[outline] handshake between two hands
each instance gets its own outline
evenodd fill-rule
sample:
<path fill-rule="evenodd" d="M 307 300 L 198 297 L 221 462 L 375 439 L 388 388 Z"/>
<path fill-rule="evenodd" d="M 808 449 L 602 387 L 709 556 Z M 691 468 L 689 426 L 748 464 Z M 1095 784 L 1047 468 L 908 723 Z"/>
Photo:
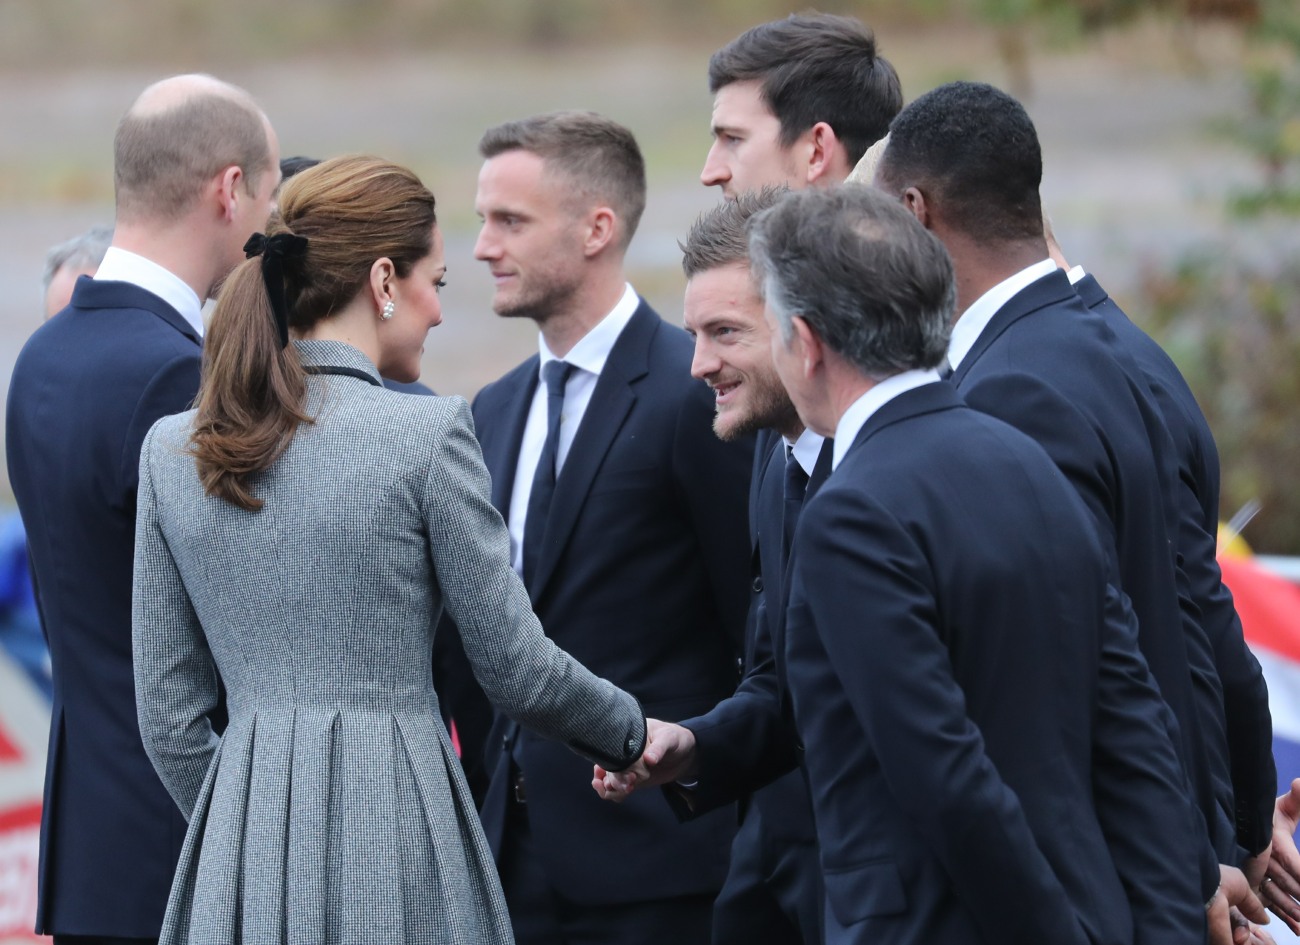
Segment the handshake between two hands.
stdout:
<path fill-rule="evenodd" d="M 622 772 L 610 772 L 598 765 L 594 767 L 592 787 L 601 798 L 618 803 L 624 800 L 638 787 L 652 787 L 675 781 L 692 779 L 695 769 L 695 741 L 693 733 L 680 725 L 647 718 L 647 744 L 640 759 Z"/>

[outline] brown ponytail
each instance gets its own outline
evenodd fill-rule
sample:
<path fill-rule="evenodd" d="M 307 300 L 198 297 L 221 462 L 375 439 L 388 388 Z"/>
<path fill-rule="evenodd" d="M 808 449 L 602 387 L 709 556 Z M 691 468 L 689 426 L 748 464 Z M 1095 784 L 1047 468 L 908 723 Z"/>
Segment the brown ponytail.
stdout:
<path fill-rule="evenodd" d="M 293 344 L 282 347 L 260 260 L 256 257 L 242 262 L 229 276 L 219 296 L 205 343 L 202 378 L 191 442 L 204 491 L 249 511 L 258 511 L 265 503 L 251 492 L 251 477 L 267 470 L 289 446 L 299 424 L 314 422 L 305 411 L 306 376 Z M 306 255 L 285 261 L 283 273 L 288 326 L 304 331 L 349 304 L 366 285 L 373 260 L 388 257 L 400 279 L 431 250 L 435 217 L 433 196 L 410 170 L 370 157 L 346 157 L 324 162 L 293 177 L 284 185 L 278 215 L 267 232 L 290 232 L 307 239 Z"/>
<path fill-rule="evenodd" d="M 264 502 L 252 494 L 248 478 L 268 468 L 288 447 L 299 423 L 312 422 L 303 409 L 305 374 L 293 345 L 282 348 L 258 257 L 241 263 L 227 279 L 214 312 L 204 347 L 203 374 L 191 441 L 204 491 L 249 511 L 258 511 Z"/>

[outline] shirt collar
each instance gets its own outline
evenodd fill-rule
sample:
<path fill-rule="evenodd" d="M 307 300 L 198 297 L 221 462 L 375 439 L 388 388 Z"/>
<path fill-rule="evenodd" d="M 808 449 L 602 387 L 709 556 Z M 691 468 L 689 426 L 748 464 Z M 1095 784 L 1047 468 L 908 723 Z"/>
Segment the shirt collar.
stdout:
<path fill-rule="evenodd" d="M 956 370 L 994 316 L 1013 297 L 1029 285 L 1050 274 L 1058 268 L 1051 259 L 1045 259 L 1020 271 L 991 288 L 965 310 L 954 325 L 949 345 L 948 358 L 951 367 Z"/>
<path fill-rule="evenodd" d="M 625 284 L 624 293 L 611 312 L 581 338 L 562 359 L 574 367 L 599 376 L 614 345 L 640 304 L 640 299 L 630 284 Z M 539 373 L 549 361 L 558 360 L 547 345 L 543 336 L 539 332 Z"/>
<path fill-rule="evenodd" d="M 1066 272 L 1071 285 L 1075 285 L 1084 278 L 1087 274 L 1084 268 L 1079 265 L 1075 265 Z"/>
<path fill-rule="evenodd" d="M 820 454 L 825 438 L 806 427 L 796 440 L 792 442 L 786 437 L 782 437 L 785 446 L 790 450 L 805 474 L 811 476 Z"/>
<path fill-rule="evenodd" d="M 110 246 L 94 276 L 95 281 L 108 280 L 129 283 L 156 295 L 173 308 L 194 328 L 200 338 L 204 335 L 201 300 L 191 287 L 172 272 L 147 258 L 120 248 Z"/>
<path fill-rule="evenodd" d="M 862 428 L 873 415 L 887 403 L 906 392 L 929 383 L 941 381 L 937 369 L 915 369 L 894 375 L 876 384 L 857 399 L 842 415 L 836 428 L 832 459 L 832 469 L 837 468 Z"/>

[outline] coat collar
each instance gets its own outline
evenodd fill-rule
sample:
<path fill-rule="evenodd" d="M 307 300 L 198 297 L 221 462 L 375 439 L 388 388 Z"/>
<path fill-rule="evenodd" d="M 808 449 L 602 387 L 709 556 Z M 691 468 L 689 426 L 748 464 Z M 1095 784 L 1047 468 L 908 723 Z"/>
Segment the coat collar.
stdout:
<path fill-rule="evenodd" d="M 958 387 L 972 367 L 996 340 L 1012 325 L 1023 318 L 1045 308 L 1074 300 L 1074 305 L 1079 305 L 1079 299 L 1065 272 L 1058 268 L 1024 288 L 1004 304 L 991 319 L 954 371 L 951 382 Z"/>
<path fill-rule="evenodd" d="M 863 424 L 846 454 L 845 459 L 857 451 L 873 436 L 892 425 L 921 415 L 963 406 L 965 402 L 951 384 L 940 382 L 917 387 L 898 395 L 880 408 Z"/>
<path fill-rule="evenodd" d="M 1087 273 L 1073 285 L 1076 292 L 1085 305 L 1090 309 L 1094 309 L 1109 298 L 1108 294 L 1091 273 Z"/>
<path fill-rule="evenodd" d="M 382 378 L 377 369 L 367 356 L 354 346 L 338 341 L 314 340 L 293 340 L 291 343 L 298 352 L 301 363 L 305 366 L 337 366 L 361 371 L 374 378 L 376 384 L 382 384 Z"/>
<path fill-rule="evenodd" d="M 152 313 L 197 344 L 201 344 L 201 339 L 193 326 L 169 304 L 157 295 L 131 283 L 108 280 L 96 280 L 89 276 L 81 276 L 77 281 L 69 304 L 71 308 L 98 310 L 121 309 L 145 310 Z"/>

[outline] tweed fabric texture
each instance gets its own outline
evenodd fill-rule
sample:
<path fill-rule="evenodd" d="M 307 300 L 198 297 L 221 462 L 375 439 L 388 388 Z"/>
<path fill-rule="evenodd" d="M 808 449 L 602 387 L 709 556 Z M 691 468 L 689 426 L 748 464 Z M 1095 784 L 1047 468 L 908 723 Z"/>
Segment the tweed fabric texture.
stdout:
<path fill-rule="evenodd" d="M 490 483 L 463 399 L 403 396 L 345 375 L 313 375 L 308 378 L 308 410 L 316 422 L 301 426 L 288 450 L 254 484 L 265 508 L 253 514 L 204 493 L 187 444 L 194 412 L 162 419 L 151 429 L 142 450 L 133 601 L 133 643 L 140 727 L 149 756 L 190 824 L 160 939 L 167 943 L 508 943 L 513 940 L 499 882 L 431 683 L 431 641 L 444 604 L 458 626 L 476 678 L 495 704 L 520 722 L 604 764 L 626 767 L 645 744 L 644 720 L 636 700 L 586 670 L 546 638 L 511 567 L 508 531 L 490 501 Z M 336 342 L 295 342 L 304 364 L 335 364 L 379 375 L 360 351 Z M 218 675 L 225 686 L 230 725 L 219 739 L 206 715 L 218 700 Z"/>

